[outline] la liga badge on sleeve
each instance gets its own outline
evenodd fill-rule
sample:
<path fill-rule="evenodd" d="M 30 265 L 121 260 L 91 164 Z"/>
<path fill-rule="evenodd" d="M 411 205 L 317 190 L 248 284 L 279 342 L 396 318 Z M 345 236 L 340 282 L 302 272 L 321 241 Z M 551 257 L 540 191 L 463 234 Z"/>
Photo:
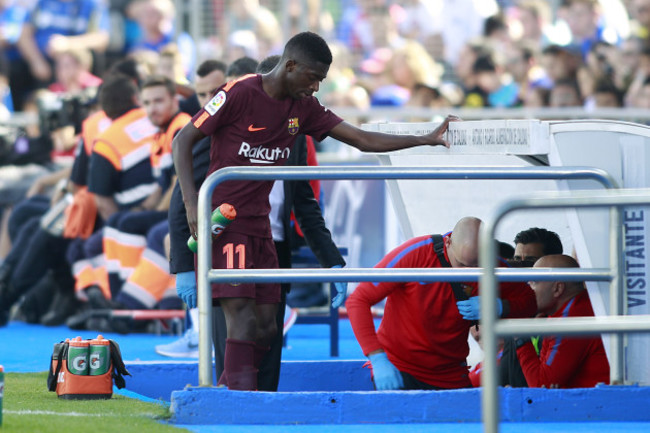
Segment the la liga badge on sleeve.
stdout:
<path fill-rule="evenodd" d="M 210 115 L 216 114 L 219 109 L 223 106 L 226 100 L 226 94 L 223 90 L 220 91 L 206 104 L 205 109 Z"/>

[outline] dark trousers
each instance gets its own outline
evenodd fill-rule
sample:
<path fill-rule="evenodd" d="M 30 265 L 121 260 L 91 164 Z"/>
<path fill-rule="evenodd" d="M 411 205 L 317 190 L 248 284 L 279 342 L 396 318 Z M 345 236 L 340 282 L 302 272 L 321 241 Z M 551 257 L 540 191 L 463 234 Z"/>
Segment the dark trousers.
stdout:
<path fill-rule="evenodd" d="M 49 270 L 53 270 L 55 280 L 62 289 L 69 290 L 73 290 L 74 286 L 74 281 L 70 267 L 65 258 L 65 252 L 70 240 L 61 237 L 53 236 L 39 226 L 33 234 L 27 247 L 23 249 L 23 254 L 13 271 L 11 280 L 15 289 L 23 293 L 39 281 Z"/>
<path fill-rule="evenodd" d="M 283 335 L 284 317 L 286 302 L 286 296 L 290 286 L 289 284 L 282 284 L 281 297 L 276 317 L 277 333 L 260 365 L 258 375 L 258 391 L 277 391 L 279 382 L 283 341 Z M 212 310 L 213 340 L 215 351 L 215 367 L 216 379 L 218 380 L 223 372 L 227 331 L 224 313 L 221 307 L 215 305 Z M 288 242 L 275 242 L 280 268 L 291 268 L 290 255 L 290 251 Z"/>
<path fill-rule="evenodd" d="M 50 207 L 50 199 L 45 196 L 33 196 L 22 201 L 14 206 L 13 210 L 8 222 L 8 231 L 12 243 L 16 243 L 23 226 L 33 218 L 38 219 L 48 211 Z"/>

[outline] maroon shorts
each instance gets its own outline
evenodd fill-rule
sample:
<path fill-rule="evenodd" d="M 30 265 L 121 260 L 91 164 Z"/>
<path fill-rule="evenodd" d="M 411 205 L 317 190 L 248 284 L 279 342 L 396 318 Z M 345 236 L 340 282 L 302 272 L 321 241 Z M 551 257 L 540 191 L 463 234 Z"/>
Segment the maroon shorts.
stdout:
<path fill-rule="evenodd" d="M 272 239 L 256 237 L 234 232 L 230 232 L 226 230 L 213 242 L 212 255 L 212 268 L 217 269 L 275 269 L 279 268 L 275 245 Z M 212 298 L 251 298 L 256 300 L 256 304 L 271 304 L 280 302 L 280 283 L 212 283 Z"/>

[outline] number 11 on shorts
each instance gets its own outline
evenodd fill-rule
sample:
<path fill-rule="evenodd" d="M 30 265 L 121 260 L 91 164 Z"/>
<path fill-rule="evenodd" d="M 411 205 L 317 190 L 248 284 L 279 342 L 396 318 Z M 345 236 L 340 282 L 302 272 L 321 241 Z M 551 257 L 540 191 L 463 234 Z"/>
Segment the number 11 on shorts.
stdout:
<path fill-rule="evenodd" d="M 235 247 L 233 243 L 229 243 L 223 246 L 223 254 L 226 255 L 227 261 L 227 269 L 234 269 L 234 256 L 237 255 L 238 257 L 238 269 L 245 269 L 245 244 L 239 244 Z"/>

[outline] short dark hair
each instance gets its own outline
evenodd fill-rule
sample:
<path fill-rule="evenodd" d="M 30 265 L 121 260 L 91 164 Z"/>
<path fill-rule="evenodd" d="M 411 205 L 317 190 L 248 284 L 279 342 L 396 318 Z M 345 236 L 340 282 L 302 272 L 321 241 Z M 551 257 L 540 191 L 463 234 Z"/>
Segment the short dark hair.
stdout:
<path fill-rule="evenodd" d="M 580 88 L 576 80 L 572 78 L 565 78 L 557 80 L 552 87 L 555 88 L 562 86 L 565 86 L 570 88 L 575 92 L 578 97 L 578 99 L 582 99 Z"/>
<path fill-rule="evenodd" d="M 136 107 L 135 100 L 138 90 L 132 78 L 122 74 L 113 74 L 103 81 L 99 95 L 100 105 L 108 117 L 113 120 L 125 114 L 132 109 Z"/>
<path fill-rule="evenodd" d="M 565 54 L 567 52 L 566 49 L 559 45 L 553 44 L 551 44 L 542 50 L 542 54 L 547 55 L 557 56 Z"/>
<path fill-rule="evenodd" d="M 498 246 L 498 252 L 500 257 L 506 259 L 512 259 L 514 255 L 515 251 L 514 247 L 506 242 L 499 241 L 497 242 Z"/>
<path fill-rule="evenodd" d="M 174 81 L 169 78 L 165 76 L 159 75 L 154 75 L 147 78 L 142 84 L 141 89 L 152 87 L 159 87 L 157 86 L 165 87 L 168 92 L 171 96 L 175 96 L 176 92 L 176 85 Z"/>
<path fill-rule="evenodd" d="M 141 77 L 138 71 L 138 63 L 135 59 L 131 58 L 127 58 L 114 63 L 111 67 L 108 74 L 121 74 L 125 75 L 129 77 L 136 82 L 137 86 L 141 86 Z"/>
<path fill-rule="evenodd" d="M 285 46 L 283 57 L 288 58 L 295 58 L 309 60 L 327 65 L 331 65 L 332 61 L 332 54 L 330 49 L 326 42 L 322 37 L 315 33 L 306 31 L 299 33 L 292 37 Z"/>
<path fill-rule="evenodd" d="M 520 232 L 515 236 L 514 243 L 517 244 L 524 244 L 539 243 L 543 245 L 543 251 L 544 255 L 559 254 L 563 254 L 563 247 L 559 237 L 555 232 L 542 228 L 534 227 Z"/>
<path fill-rule="evenodd" d="M 504 17 L 500 14 L 496 14 L 489 17 L 485 19 L 483 31 L 483 36 L 489 37 L 497 31 L 502 30 L 506 30 L 507 28 Z"/>
<path fill-rule="evenodd" d="M 496 64 L 492 55 L 488 54 L 483 54 L 478 57 L 475 61 L 472 67 L 473 73 L 490 72 L 495 72 L 497 69 Z"/>
<path fill-rule="evenodd" d="M 258 66 L 258 61 L 250 57 L 245 56 L 235 60 L 228 66 L 226 74 L 227 77 L 240 77 L 249 74 L 255 74 Z"/>
<path fill-rule="evenodd" d="M 623 92 L 615 85 L 611 78 L 607 77 L 602 77 L 596 81 L 593 92 L 594 94 L 599 93 L 609 93 L 615 96 L 618 106 L 623 106 L 624 98 Z"/>
<path fill-rule="evenodd" d="M 210 59 L 201 63 L 198 67 L 196 71 L 196 75 L 202 78 L 208 75 L 217 70 L 222 71 L 226 75 L 227 68 L 227 64 L 222 61 L 214 59 Z"/>
<path fill-rule="evenodd" d="M 282 56 L 278 55 L 271 55 L 262 60 L 259 64 L 256 72 L 261 74 L 265 74 L 269 72 L 274 69 L 276 65 L 280 62 Z"/>

